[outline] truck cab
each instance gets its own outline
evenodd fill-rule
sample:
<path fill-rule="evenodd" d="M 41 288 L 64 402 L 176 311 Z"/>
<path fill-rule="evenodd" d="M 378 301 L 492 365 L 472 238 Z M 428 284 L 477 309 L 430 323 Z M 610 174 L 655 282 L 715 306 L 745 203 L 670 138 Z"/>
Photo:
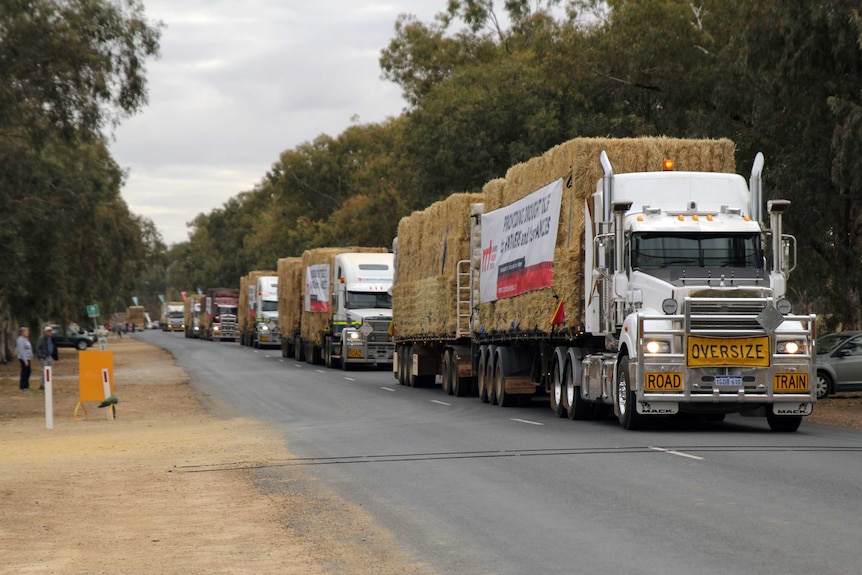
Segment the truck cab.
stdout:
<path fill-rule="evenodd" d="M 760 175 L 762 155 L 755 161 L 750 190 L 743 178 L 734 174 L 669 171 L 614 175 L 608 157 L 601 155 L 606 174 L 593 197 L 593 209 L 586 209 L 587 246 L 585 284 L 586 332 L 603 336 L 605 353 L 586 357 L 580 387 L 581 399 L 611 403 L 624 428 L 638 428 L 642 415 L 670 415 L 678 413 L 765 415 L 773 429 L 793 432 L 814 404 L 814 315 L 793 315 L 786 294 L 787 277 L 795 266 L 795 238 L 782 233 L 782 217 L 790 202 L 778 200 L 768 202 L 770 226 L 760 222 Z"/>
<path fill-rule="evenodd" d="M 254 294 L 253 310 L 255 325 L 253 347 L 281 347 L 281 338 L 278 326 L 278 277 L 268 275 L 257 278 Z"/>
<path fill-rule="evenodd" d="M 330 354 L 326 359 L 338 359 L 346 370 L 352 364 L 392 364 L 394 347 L 388 330 L 392 319 L 392 300 L 390 292 L 394 275 L 394 255 L 390 253 L 348 253 L 336 255 L 333 262 L 332 297 L 333 318 L 332 333 L 325 352 Z"/>

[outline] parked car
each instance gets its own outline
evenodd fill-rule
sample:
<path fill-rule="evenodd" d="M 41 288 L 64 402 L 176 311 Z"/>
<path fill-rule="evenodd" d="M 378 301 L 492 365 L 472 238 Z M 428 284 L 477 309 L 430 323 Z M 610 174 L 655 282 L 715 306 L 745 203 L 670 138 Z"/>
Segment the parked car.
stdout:
<path fill-rule="evenodd" d="M 862 390 L 862 331 L 846 331 L 827 335 L 817 339 L 816 344 L 817 377 L 816 390 L 818 399 L 822 399 L 833 393 L 845 391 L 857 391 Z"/>
<path fill-rule="evenodd" d="M 96 339 L 85 332 L 79 332 L 69 327 L 64 331 L 60 325 L 56 324 L 51 324 L 52 332 L 52 340 L 56 347 L 72 347 L 80 350 L 84 350 L 94 345 Z"/>

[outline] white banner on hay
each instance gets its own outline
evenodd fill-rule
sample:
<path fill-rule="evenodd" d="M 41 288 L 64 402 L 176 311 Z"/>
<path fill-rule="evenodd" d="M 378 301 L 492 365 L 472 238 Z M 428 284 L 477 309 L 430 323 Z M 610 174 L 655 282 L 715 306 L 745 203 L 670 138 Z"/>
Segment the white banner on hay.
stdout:
<path fill-rule="evenodd" d="M 305 312 L 329 312 L 329 291 L 330 265 L 326 263 L 310 265 L 306 269 L 305 302 Z"/>
<path fill-rule="evenodd" d="M 551 286 L 553 279 L 553 259 L 558 227 L 562 195 L 562 178 L 512 204 L 481 216 L 482 257 L 480 279 L 480 295 L 483 303 L 515 296 L 533 290 Z"/>

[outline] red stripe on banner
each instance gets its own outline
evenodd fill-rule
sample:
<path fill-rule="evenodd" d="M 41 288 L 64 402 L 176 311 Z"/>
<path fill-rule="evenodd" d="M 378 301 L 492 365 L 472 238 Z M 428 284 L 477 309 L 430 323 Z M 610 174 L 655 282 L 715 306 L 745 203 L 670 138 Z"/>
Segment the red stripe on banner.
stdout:
<path fill-rule="evenodd" d="M 498 276 L 497 281 L 497 298 L 502 299 L 512 297 L 533 290 L 552 286 L 553 280 L 553 262 L 542 262 L 537 264 Z"/>
<path fill-rule="evenodd" d="M 328 302 L 324 301 L 316 300 L 310 300 L 310 312 L 328 312 Z"/>

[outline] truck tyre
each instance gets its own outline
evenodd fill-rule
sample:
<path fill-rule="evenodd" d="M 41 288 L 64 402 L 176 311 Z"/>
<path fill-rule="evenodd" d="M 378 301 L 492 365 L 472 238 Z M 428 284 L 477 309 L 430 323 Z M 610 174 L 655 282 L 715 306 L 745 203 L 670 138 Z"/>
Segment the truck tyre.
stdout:
<path fill-rule="evenodd" d="M 304 350 L 304 346 L 301 337 L 297 336 L 295 340 L 294 349 L 295 354 L 294 356 L 297 361 L 304 361 L 305 357 Z"/>
<path fill-rule="evenodd" d="M 477 379 L 478 397 L 482 403 L 489 403 L 488 387 L 487 368 L 488 351 L 486 346 L 481 346 L 479 352 L 477 367 Z"/>
<path fill-rule="evenodd" d="M 565 392 L 563 371 L 565 364 L 565 348 L 557 347 L 554 351 L 553 359 L 552 374 L 549 397 L 550 407 L 553 413 L 558 417 L 563 417 L 564 413 L 563 398 Z"/>
<path fill-rule="evenodd" d="M 615 383 L 620 425 L 627 430 L 637 430 L 641 428 L 642 424 L 642 416 L 637 413 L 636 402 L 636 395 L 631 387 L 629 371 L 629 360 L 628 356 L 623 356 L 619 361 L 616 372 Z"/>
<path fill-rule="evenodd" d="M 506 381 L 506 377 L 511 370 L 511 350 L 507 347 L 503 346 L 497 348 L 496 357 L 494 364 L 494 389 L 497 405 L 504 407 L 510 407 L 517 404 L 519 400 L 519 396 L 507 393 L 505 387 Z"/>
<path fill-rule="evenodd" d="M 441 362 L 441 375 L 442 391 L 447 395 L 453 395 L 452 382 L 452 353 L 450 349 L 446 349 L 443 354 Z"/>
<path fill-rule="evenodd" d="M 581 397 L 581 387 L 576 385 L 575 372 L 577 368 L 576 362 L 577 358 L 573 354 L 569 354 L 565 367 L 564 376 L 564 389 L 563 402 L 565 411 L 568 418 L 572 420 L 588 420 L 593 418 L 594 412 L 593 406 Z"/>
<path fill-rule="evenodd" d="M 332 369 L 333 367 L 332 351 L 331 346 L 332 342 L 330 336 L 326 336 L 324 340 L 324 346 L 323 350 L 324 364 L 326 368 Z"/>
<path fill-rule="evenodd" d="M 398 345 L 395 352 L 398 357 L 398 369 L 397 373 L 398 379 L 398 383 L 403 386 L 406 386 L 406 373 L 405 369 L 406 365 L 405 350 L 405 346 L 401 345 Z"/>
<path fill-rule="evenodd" d="M 772 405 L 766 405 L 766 418 L 770 428 L 774 432 L 779 432 L 783 433 L 796 432 L 800 426 L 802 421 L 802 415 L 797 415 L 789 416 L 775 415 L 772 410 Z"/>
<path fill-rule="evenodd" d="M 496 405 L 497 403 L 495 380 L 495 373 L 497 353 L 497 345 L 489 345 L 486 360 L 486 380 L 486 390 L 489 404 Z"/>
<path fill-rule="evenodd" d="M 472 378 L 461 378 L 457 353 L 453 350 L 451 354 L 451 366 L 450 370 L 451 376 L 451 384 L 452 394 L 457 397 L 466 397 L 473 394 L 473 382 Z"/>

